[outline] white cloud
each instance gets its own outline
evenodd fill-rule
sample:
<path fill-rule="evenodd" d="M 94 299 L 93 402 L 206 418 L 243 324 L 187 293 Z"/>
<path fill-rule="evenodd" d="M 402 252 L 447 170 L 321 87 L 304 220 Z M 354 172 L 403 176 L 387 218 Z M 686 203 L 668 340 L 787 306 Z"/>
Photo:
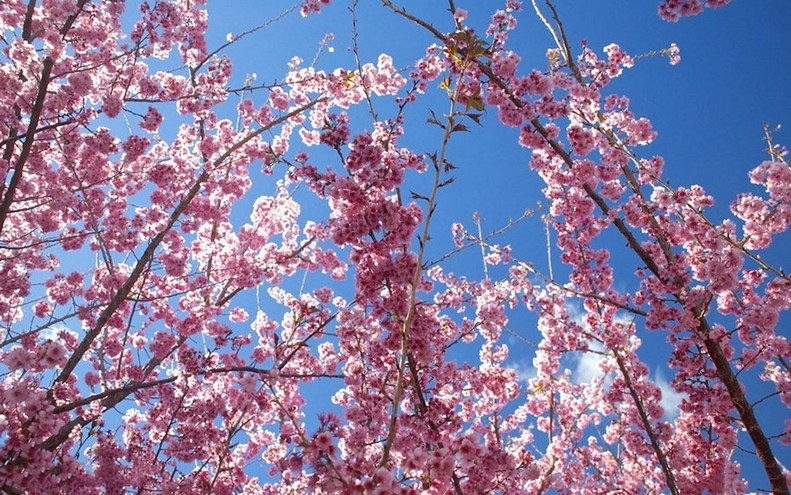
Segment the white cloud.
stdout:
<path fill-rule="evenodd" d="M 40 338 L 46 340 L 59 341 L 60 339 L 59 334 L 62 330 L 72 334 L 76 336 L 76 333 L 72 331 L 65 325 L 61 323 L 57 323 L 44 328 L 36 335 Z"/>
<path fill-rule="evenodd" d="M 655 384 L 660 388 L 662 395 L 660 403 L 666 413 L 664 415 L 666 420 L 671 420 L 676 418 L 679 413 L 679 405 L 684 395 L 675 390 L 666 378 L 661 369 L 657 368 L 654 380 Z"/>
<path fill-rule="evenodd" d="M 599 365 L 605 358 L 605 356 L 596 352 L 585 352 L 580 355 L 573 371 L 572 378 L 575 383 L 590 383 L 595 379 L 603 376 L 603 373 Z"/>
<path fill-rule="evenodd" d="M 529 383 L 529 381 L 537 376 L 537 372 L 530 362 L 526 360 L 520 360 L 510 364 L 511 369 L 513 369 L 516 374 L 518 380 L 521 385 L 527 387 Z"/>

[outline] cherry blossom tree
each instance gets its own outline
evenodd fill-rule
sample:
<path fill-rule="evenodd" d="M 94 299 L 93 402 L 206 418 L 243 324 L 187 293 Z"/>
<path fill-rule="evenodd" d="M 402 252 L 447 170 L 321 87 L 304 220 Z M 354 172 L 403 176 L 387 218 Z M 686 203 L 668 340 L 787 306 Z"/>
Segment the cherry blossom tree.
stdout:
<path fill-rule="evenodd" d="M 649 120 L 632 112 L 629 98 L 607 87 L 640 59 L 617 46 L 573 46 L 553 3 L 506 0 L 478 32 L 465 9 L 449 0 L 445 18 L 427 18 L 392 0 L 379 2 L 391 20 L 434 39 L 401 70 L 388 55 L 365 61 L 357 47 L 357 1 L 306 0 L 296 8 L 306 17 L 327 8 L 350 8 L 354 64 L 324 70 L 297 57 L 268 83 L 235 71 L 230 50 L 270 23 L 231 34 L 219 47 L 207 42 L 210 7 L 202 0 L 156 0 L 138 4 L 116 0 L 8 0 L 0 3 L 0 174 L 0 487 L 3 493 L 743 493 L 760 488 L 787 494 L 791 475 L 777 455 L 791 440 L 791 422 L 781 416 L 759 421 L 754 407 L 764 401 L 783 412 L 791 406 L 791 347 L 779 323 L 791 304 L 789 275 L 760 256 L 791 222 L 791 168 L 767 128 L 768 156 L 748 176 L 763 192 L 744 192 L 731 204 L 731 217 L 716 222 L 708 212 L 714 200 L 699 186 L 674 187 L 665 176 L 662 157 L 641 154 L 656 135 Z M 517 129 L 532 171 L 543 183 L 543 205 L 488 234 L 479 219 L 446 232 L 436 222 L 441 197 L 453 194 L 454 177 L 465 172 L 449 159 L 454 141 L 483 123 Z M 649 333 L 663 336 L 674 390 L 683 397 L 676 417 L 664 415 L 661 389 L 652 378 L 640 345 Z M 519 246 L 499 243 L 498 235 L 533 217 L 563 267 L 519 257 Z M 554 42 L 541 66 L 526 66 L 509 40 L 521 19 L 537 16 Z M 534 365 L 526 381 L 508 358 L 520 333 L 509 324 L 519 314 L 533 314 L 540 341 L 517 340 Z M 663 0 L 658 15 L 671 22 L 729 1 Z M 566 358 L 577 355 L 595 356 L 599 372 L 589 381 L 574 380 Z M 750 450 L 763 467 L 762 482 L 748 482 L 737 453 Z M 453 259 L 475 252 L 485 270 L 454 271 Z M 429 131 L 436 137 L 430 150 L 410 148 L 409 136 Z M 634 271 L 616 284 L 613 258 L 629 259 Z M 772 385 L 770 396 L 755 396 L 746 385 L 751 378 Z M 673 44 L 654 53 L 677 63 L 680 50 Z M 443 236 L 453 239 L 449 253 L 434 248 Z"/>

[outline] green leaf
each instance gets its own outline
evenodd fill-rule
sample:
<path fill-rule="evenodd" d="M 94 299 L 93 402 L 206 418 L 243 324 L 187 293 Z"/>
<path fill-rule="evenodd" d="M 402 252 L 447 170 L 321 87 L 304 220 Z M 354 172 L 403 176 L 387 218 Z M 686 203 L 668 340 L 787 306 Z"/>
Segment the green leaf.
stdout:
<path fill-rule="evenodd" d="M 450 75 L 443 79 L 439 86 L 441 89 L 445 89 L 446 91 L 450 91 L 450 85 L 452 81 L 452 79 Z"/>
<path fill-rule="evenodd" d="M 472 96 L 468 97 L 467 108 L 474 108 L 475 110 L 482 111 L 486 108 L 485 107 L 483 100 L 480 96 Z"/>

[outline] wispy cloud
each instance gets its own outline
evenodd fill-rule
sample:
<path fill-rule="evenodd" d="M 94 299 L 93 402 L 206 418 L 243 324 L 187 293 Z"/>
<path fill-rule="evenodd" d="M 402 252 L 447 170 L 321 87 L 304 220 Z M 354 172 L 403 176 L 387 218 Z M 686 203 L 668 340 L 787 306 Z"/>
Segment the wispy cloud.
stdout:
<path fill-rule="evenodd" d="M 591 383 L 594 379 L 604 376 L 599 364 L 606 359 L 605 356 L 597 352 L 584 352 L 579 354 L 574 368 L 572 374 L 572 378 L 574 382 L 579 384 L 584 383 Z M 600 349 L 592 349 L 596 350 Z"/>
<path fill-rule="evenodd" d="M 665 412 L 665 419 L 670 420 L 675 419 L 679 414 L 679 405 L 684 395 L 675 390 L 665 376 L 661 369 L 657 368 L 654 374 L 654 382 L 661 389 L 662 396 L 660 404 L 663 408 Z"/>
<path fill-rule="evenodd" d="M 76 335 L 76 333 L 71 330 L 65 325 L 61 323 L 57 323 L 47 327 L 43 329 L 37 334 L 39 338 L 43 339 L 47 339 L 51 340 L 56 341 L 60 340 L 59 334 L 62 330 Z"/>
<path fill-rule="evenodd" d="M 526 360 L 520 360 L 510 364 L 511 369 L 513 369 L 517 376 L 518 380 L 521 385 L 526 387 L 531 379 L 537 377 L 537 372 L 535 368 L 530 361 Z"/>

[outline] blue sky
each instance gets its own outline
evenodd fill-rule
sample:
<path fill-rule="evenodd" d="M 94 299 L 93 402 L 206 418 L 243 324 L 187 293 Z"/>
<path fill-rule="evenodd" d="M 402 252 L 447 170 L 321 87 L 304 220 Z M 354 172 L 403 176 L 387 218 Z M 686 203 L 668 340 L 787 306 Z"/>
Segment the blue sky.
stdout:
<path fill-rule="evenodd" d="M 641 156 L 662 155 L 665 159 L 665 175 L 673 185 L 701 184 L 718 201 L 711 213 L 716 221 L 728 216 L 728 205 L 739 192 L 752 190 L 745 173 L 769 156 L 764 151 L 763 124 L 785 127 L 774 135 L 777 143 L 791 143 L 791 31 L 786 27 L 791 16 L 791 2 L 784 0 L 736 1 L 722 9 L 708 9 L 702 15 L 668 24 L 655 15 L 658 1 L 615 0 L 592 2 L 557 0 L 557 6 L 573 47 L 583 39 L 597 52 L 613 41 L 633 56 L 662 49 L 674 42 L 681 48 L 681 63 L 671 67 L 663 56 L 643 59 L 606 89 L 630 97 L 634 113 L 650 119 L 659 135 L 654 143 L 640 151 Z M 448 157 L 458 168 L 453 186 L 442 191 L 429 258 L 436 258 L 451 249 L 450 224 L 457 220 L 472 228 L 472 213 L 480 212 L 484 233 L 499 228 L 541 200 L 541 182 L 528 167 L 529 151 L 516 144 L 517 130 L 501 126 L 492 111 L 483 118 L 484 127 L 470 126 L 473 132 L 454 137 Z M 320 69 L 353 68 L 351 15 L 346 1 L 336 0 L 320 14 L 303 19 L 295 12 L 228 49 L 234 64 L 234 80 L 241 86 L 246 74 L 255 73 L 260 84 L 282 79 L 290 57 L 298 56 L 310 63 L 328 32 L 336 37 L 322 52 L 317 64 Z M 434 40 L 425 31 L 396 16 L 375 1 L 361 0 L 357 10 L 361 62 L 374 62 L 381 52 L 392 54 L 396 66 L 408 68 Z M 238 34 L 292 7 L 291 1 L 235 0 L 231 2 L 209 2 L 210 48 L 223 44 L 228 33 Z M 510 45 L 522 55 L 521 72 L 546 68 L 545 53 L 552 39 L 526 5 Z M 434 86 L 423 104 L 407 109 L 407 134 L 401 143 L 420 153 L 435 151 L 441 137 L 437 130 L 424 125 L 430 107 L 439 113 L 447 109 L 447 97 Z M 546 270 L 547 254 L 540 213 L 528 219 L 496 242 L 511 244 L 516 256 Z M 445 1 L 404 0 L 399 4 L 432 22 L 442 31 L 453 30 Z M 641 333 L 646 343 L 643 356 L 652 366 L 656 380 L 672 376 L 663 363 L 664 335 Z M 457 7 L 469 9 L 472 26 L 483 32 L 490 12 L 501 6 L 502 1 L 456 1 Z M 472 249 L 448 263 L 450 269 L 481 277 L 480 254 Z M 527 377 L 530 373 L 531 349 L 512 340 L 511 363 Z M 788 266 L 789 236 L 785 235 L 763 256 L 771 262 Z M 535 319 L 523 312 L 513 315 L 512 329 L 536 341 Z M 581 380 L 592 372 L 596 361 L 580 357 L 567 361 Z M 747 458 L 743 460 L 748 476 L 763 479 L 758 466 Z M 629 274 L 637 262 L 624 256 L 615 270 Z M 413 177 L 408 186 L 418 191 L 427 187 L 427 178 Z M 392 115 L 393 105 L 385 100 L 376 102 L 384 118 Z M 306 216 L 321 216 L 309 208 L 322 208 L 305 196 Z M 791 465 L 788 451 L 778 453 L 786 466 Z M 778 411 L 766 408 L 758 413 L 768 418 Z M 553 250 L 554 266 L 558 270 L 558 251 Z M 477 360 L 475 353 L 457 358 Z M 255 193 L 273 194 L 274 188 Z"/>

